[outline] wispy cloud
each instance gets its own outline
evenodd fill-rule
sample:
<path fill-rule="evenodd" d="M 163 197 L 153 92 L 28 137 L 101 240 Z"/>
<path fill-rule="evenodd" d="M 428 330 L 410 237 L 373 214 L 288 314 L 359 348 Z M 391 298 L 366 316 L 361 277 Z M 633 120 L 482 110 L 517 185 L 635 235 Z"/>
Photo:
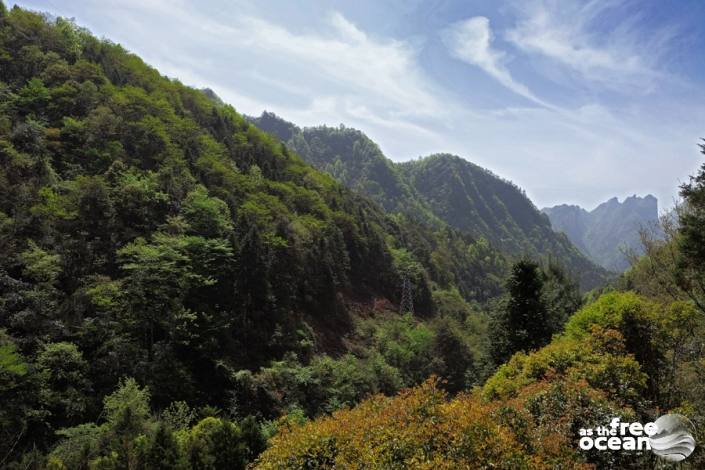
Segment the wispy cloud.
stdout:
<path fill-rule="evenodd" d="M 663 75 L 658 64 L 668 50 L 669 45 L 675 34 L 673 27 L 650 28 L 647 34 L 639 25 L 642 19 L 638 13 L 629 8 L 634 3 L 617 0 L 593 0 L 588 2 L 569 0 L 523 0 L 514 4 L 519 17 L 516 26 L 506 32 L 506 39 L 526 52 L 543 56 L 558 62 L 583 78 L 614 90 L 637 91 L 649 91 Z M 614 18 L 622 18 L 616 26 L 609 28 L 604 26 L 613 24 Z M 612 21 L 604 21 L 610 14 Z"/>
<path fill-rule="evenodd" d="M 476 16 L 452 25 L 443 32 L 443 39 L 452 56 L 463 61 L 480 68 L 504 86 L 515 93 L 543 106 L 551 107 L 538 97 L 525 85 L 514 78 L 506 67 L 506 54 L 502 51 L 493 48 L 492 42 L 494 38 L 488 17 Z"/>
<path fill-rule="evenodd" d="M 443 94 L 427 76 L 418 61 L 418 46 L 401 39 L 369 33 L 340 12 L 330 11 L 311 18 L 311 24 L 289 23 L 267 17 L 267 8 L 246 2 L 236 8 L 219 9 L 217 15 L 205 8 L 197 8 L 191 2 L 158 0 L 105 3 L 94 0 L 83 0 L 81 8 L 68 1 L 66 9 L 70 16 L 98 18 L 97 31 L 111 31 L 110 37 L 136 52 L 164 73 L 197 87 L 209 87 L 243 113 L 255 115 L 265 110 L 273 111 L 302 125 L 337 124 L 342 123 L 364 129 L 374 138 L 391 142 L 386 151 L 401 158 L 418 154 L 420 141 L 429 144 L 443 140 L 436 131 L 454 106 L 443 99 Z M 129 29 L 115 28 L 118 24 L 127 25 Z M 188 36 L 179 31 L 191 31 Z"/>
<path fill-rule="evenodd" d="M 332 13 L 329 18 L 329 24 L 332 28 L 331 34 L 296 34 L 281 26 L 256 18 L 246 18 L 238 25 L 228 29 L 231 35 L 250 46 L 272 53 L 290 56 L 308 65 L 310 69 L 340 84 L 344 84 L 348 90 L 357 90 L 393 106 L 397 113 L 410 115 L 436 113 L 442 107 L 431 92 L 417 64 L 415 50 L 403 41 L 372 38 L 339 13 Z"/>
<path fill-rule="evenodd" d="M 319 1 L 273 2 L 202 0 L 15 0 L 24 5 L 74 18 L 98 34 L 122 44 L 165 73 L 195 87 L 210 87 L 240 111 L 252 115 L 268 109 L 300 125 L 339 124 L 359 128 L 376 141 L 387 155 L 397 160 L 438 152 L 454 152 L 521 184 L 539 206 L 571 201 L 590 206 L 610 197 L 651 191 L 667 204 L 681 181 L 701 164 L 695 144 L 703 132 L 702 79 L 695 76 L 693 90 L 661 78 L 667 59 L 702 63 L 695 47 L 674 58 L 669 22 L 678 20 L 654 18 L 654 2 L 553 0 L 502 0 L 482 9 L 463 0 L 448 0 L 448 10 L 425 1 L 414 24 L 401 9 L 389 8 L 390 17 L 371 21 L 369 11 L 380 3 L 373 0 L 337 3 L 341 12 L 321 11 Z M 489 78 L 511 92 L 479 97 L 477 91 Z M 477 75 L 457 65 L 456 59 L 478 69 Z M 622 91 L 617 97 L 600 93 L 604 90 Z M 434 40 L 441 30 L 443 43 Z M 656 90 L 646 98 L 641 91 Z M 428 18 L 431 11 L 443 18 Z"/>

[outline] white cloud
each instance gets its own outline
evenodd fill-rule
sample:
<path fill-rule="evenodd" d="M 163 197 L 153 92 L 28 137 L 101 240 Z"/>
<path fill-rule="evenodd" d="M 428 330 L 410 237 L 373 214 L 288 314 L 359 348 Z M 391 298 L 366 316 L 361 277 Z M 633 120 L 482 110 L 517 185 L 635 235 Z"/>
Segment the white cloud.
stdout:
<path fill-rule="evenodd" d="M 618 0 L 594 0 L 587 2 L 571 0 L 523 0 L 515 5 L 520 18 L 515 27 L 506 32 L 506 38 L 524 51 L 546 57 L 563 65 L 583 78 L 615 90 L 636 91 L 650 91 L 663 74 L 657 65 L 666 52 L 675 32 L 673 28 L 650 29 L 647 33 L 639 29 L 640 19 L 637 13 L 629 15 L 623 10 L 626 2 Z M 609 14 L 626 16 L 616 26 L 605 30 L 604 26 L 610 22 L 599 22 Z"/>
<path fill-rule="evenodd" d="M 318 74 L 318 79 L 326 78 L 346 87 L 346 94 L 365 93 L 367 102 L 378 101 L 399 115 L 426 115 L 439 112 L 442 107 L 429 88 L 416 62 L 415 51 L 405 42 L 394 40 L 379 40 L 371 38 L 339 13 L 333 13 L 328 20 L 334 34 L 327 36 L 320 34 L 295 34 L 283 27 L 257 18 L 248 18 L 228 30 L 231 37 L 252 47 L 277 55 L 287 55 L 306 65 L 312 71 Z"/>
<path fill-rule="evenodd" d="M 697 169 L 701 161 L 696 144 L 701 133 L 697 124 L 705 115 L 699 110 L 690 123 L 655 116 L 645 119 L 641 113 L 622 112 L 616 113 L 600 105 L 588 105 L 572 111 L 571 115 L 540 107 L 508 108 L 500 112 L 488 114 L 481 119 L 470 117 L 458 120 L 456 127 L 448 133 L 454 137 L 443 143 L 443 150 L 457 153 L 485 167 L 525 188 L 529 196 L 539 207 L 564 203 L 575 203 L 590 208 L 611 197 L 651 193 L 657 197 L 661 208 L 670 207 L 679 182 Z"/>
<path fill-rule="evenodd" d="M 488 17 L 477 16 L 452 25 L 444 31 L 443 36 L 444 41 L 452 56 L 463 61 L 480 68 L 507 88 L 515 93 L 543 106 L 551 107 L 530 91 L 528 87 L 514 79 L 505 65 L 506 54 L 492 47 L 493 36 Z"/>
<path fill-rule="evenodd" d="M 79 22 L 125 46 L 167 75 L 178 78 L 188 85 L 211 88 L 240 112 L 256 116 L 264 110 L 274 111 L 300 125 L 345 124 L 363 129 L 376 139 L 390 144 L 385 147 L 390 155 L 403 159 L 424 151 L 428 145 L 441 139 L 436 132 L 455 106 L 441 99 L 443 92 L 436 89 L 418 64 L 418 49 L 404 40 L 376 36 L 363 30 L 339 12 L 324 12 L 311 18 L 308 24 L 276 21 L 267 16 L 267 8 L 251 3 L 243 3 L 231 8 L 207 9 L 213 6 L 207 2 L 198 5 L 182 0 L 171 2 L 164 0 L 109 2 L 85 0 L 81 2 L 66 2 L 56 13 L 76 17 Z"/>
<path fill-rule="evenodd" d="M 243 113 L 258 114 L 266 108 L 300 125 L 339 124 L 359 128 L 376 141 L 387 155 L 399 161 L 435 152 L 454 152 L 522 185 L 539 206 L 573 201 L 589 207 L 611 196 L 652 192 L 668 204 L 679 182 L 698 167 L 701 159 L 695 145 L 703 130 L 697 124 L 705 121 L 699 92 L 674 101 L 659 91 L 645 99 L 623 95 L 619 106 L 600 101 L 599 93 L 571 93 L 568 100 L 559 95 L 566 91 L 550 82 L 533 81 L 531 90 L 503 47 L 525 54 L 541 72 L 548 66 L 582 86 L 636 87 L 657 81 L 659 62 L 646 54 L 662 55 L 668 36 L 665 32 L 643 40 L 632 22 L 606 32 L 595 30 L 615 22 L 597 21 L 606 11 L 603 3 L 541 2 L 526 0 L 509 12 L 517 13 L 517 24 L 510 24 L 512 42 L 498 29 L 496 40 L 487 18 L 474 18 L 454 24 L 442 34 L 446 46 L 457 58 L 479 69 L 511 91 L 530 100 L 524 108 L 507 108 L 493 111 L 469 107 L 463 93 L 471 94 L 477 77 L 467 74 L 467 88 L 456 95 L 442 87 L 456 81 L 444 75 L 449 69 L 438 68 L 426 74 L 419 59 L 423 36 L 410 39 L 379 36 L 347 17 L 333 12 L 305 13 L 294 20 L 266 2 L 236 1 L 220 2 L 209 1 L 125 0 L 117 3 L 98 0 L 22 0 L 23 4 L 67 16 L 135 52 L 162 72 L 197 87 L 209 87 Z M 549 94 L 562 108 L 546 105 L 541 98 L 550 92 L 546 85 L 559 92 Z M 495 102 L 515 105 L 517 100 L 500 95 Z M 434 57 L 433 67 L 443 67 L 442 57 Z M 673 86 L 671 80 L 658 83 L 664 90 Z M 430 37 L 438 31 L 425 31 Z"/>

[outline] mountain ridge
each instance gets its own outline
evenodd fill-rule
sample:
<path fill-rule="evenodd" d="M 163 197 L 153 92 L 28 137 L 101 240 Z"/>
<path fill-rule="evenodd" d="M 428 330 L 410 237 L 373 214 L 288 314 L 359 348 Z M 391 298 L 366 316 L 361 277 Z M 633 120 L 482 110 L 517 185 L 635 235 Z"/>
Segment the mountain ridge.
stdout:
<path fill-rule="evenodd" d="M 384 155 L 379 146 L 362 132 L 342 125 L 338 127 L 318 126 L 301 128 L 266 110 L 258 117 L 245 117 L 259 128 L 274 135 L 308 162 L 331 175 L 346 186 L 369 197 L 390 212 L 401 213 L 435 226 L 447 225 L 466 232 L 476 239 L 483 238 L 511 257 L 552 257 L 561 261 L 572 273 L 580 275 L 581 285 L 589 289 L 605 281 L 607 273 L 587 259 L 566 237 L 553 231 L 549 221 L 518 186 L 486 169 L 455 155 L 442 153 L 404 162 L 393 162 Z"/>
<path fill-rule="evenodd" d="M 576 205 L 563 204 L 541 209 L 549 217 L 552 227 L 558 232 L 565 233 L 572 242 L 586 255 L 606 269 L 617 272 L 623 271 L 629 266 L 628 253 L 641 254 L 639 231 L 643 229 L 652 230 L 658 235 L 657 225 L 658 219 L 658 199 L 650 194 L 641 197 L 636 195 L 626 197 L 621 203 L 617 197 L 613 197 L 598 205 L 590 211 Z"/>

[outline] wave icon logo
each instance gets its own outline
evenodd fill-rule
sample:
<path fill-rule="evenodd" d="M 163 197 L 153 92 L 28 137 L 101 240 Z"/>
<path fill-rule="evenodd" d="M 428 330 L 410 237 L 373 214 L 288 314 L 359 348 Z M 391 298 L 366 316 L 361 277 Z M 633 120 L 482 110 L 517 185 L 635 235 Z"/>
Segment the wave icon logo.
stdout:
<path fill-rule="evenodd" d="M 695 450 L 694 427 L 690 421 L 683 416 L 676 414 L 668 414 L 658 418 L 654 423 L 657 429 L 655 433 L 649 437 L 650 446 L 653 453 L 665 460 L 671 462 L 681 462 Z"/>

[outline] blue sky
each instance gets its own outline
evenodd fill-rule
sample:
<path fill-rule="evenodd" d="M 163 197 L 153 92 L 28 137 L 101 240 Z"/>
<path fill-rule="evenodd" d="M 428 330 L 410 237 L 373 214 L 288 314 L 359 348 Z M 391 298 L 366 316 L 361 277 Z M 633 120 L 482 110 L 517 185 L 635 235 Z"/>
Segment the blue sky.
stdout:
<path fill-rule="evenodd" d="M 601 1 L 545 0 L 318 1 L 132 0 L 33 0 L 17 2 L 20 6 L 75 18 L 76 22 L 140 55 L 163 73 L 195 87 L 210 87 L 242 113 L 257 115 L 266 108 L 300 125 L 343 124 L 364 130 L 392 160 L 401 161 L 438 152 L 453 152 L 519 184 L 539 207 L 574 202 L 589 209 L 610 197 L 653 193 L 663 209 L 671 205 L 679 185 L 702 164 L 696 143 L 705 135 L 705 2 L 698 0 L 605 0 Z"/>

